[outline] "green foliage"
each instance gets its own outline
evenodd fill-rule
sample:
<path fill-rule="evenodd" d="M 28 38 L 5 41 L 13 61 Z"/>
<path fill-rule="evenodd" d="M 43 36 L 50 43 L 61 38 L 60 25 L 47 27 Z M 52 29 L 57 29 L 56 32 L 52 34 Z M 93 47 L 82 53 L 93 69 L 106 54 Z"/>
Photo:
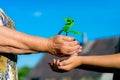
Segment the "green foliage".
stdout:
<path fill-rule="evenodd" d="M 74 24 L 74 20 L 71 18 L 66 19 L 68 18 L 64 18 L 64 20 L 66 23 L 64 27 L 63 28 L 64 33 L 65 32 L 69 32 L 69 30 Z"/>
<path fill-rule="evenodd" d="M 82 34 L 80 32 L 73 30 L 69 30 L 69 32 L 76 34 Z"/>
<path fill-rule="evenodd" d="M 25 66 L 21 68 L 18 70 L 18 80 L 26 80 L 26 78 L 28 74 L 31 70 L 31 68 L 27 66 Z"/>
<path fill-rule="evenodd" d="M 66 23 L 62 29 L 63 30 L 60 30 L 58 34 L 62 34 L 60 33 L 65 32 L 67 36 L 69 32 L 70 33 L 77 34 L 77 35 L 81 34 L 81 33 L 75 30 L 70 30 L 70 28 L 74 25 L 74 21 L 71 17 L 69 18 L 64 18 L 64 20 Z"/>

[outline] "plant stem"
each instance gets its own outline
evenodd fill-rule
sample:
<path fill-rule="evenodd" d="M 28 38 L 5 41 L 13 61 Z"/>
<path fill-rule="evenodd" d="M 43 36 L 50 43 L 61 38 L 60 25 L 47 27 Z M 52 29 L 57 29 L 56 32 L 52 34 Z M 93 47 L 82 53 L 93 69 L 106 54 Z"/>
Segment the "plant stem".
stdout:
<path fill-rule="evenodd" d="M 59 36 L 63 31 L 64 30 L 60 30 L 58 33 Z"/>
<path fill-rule="evenodd" d="M 68 32 L 66 32 L 66 36 L 68 36 Z"/>

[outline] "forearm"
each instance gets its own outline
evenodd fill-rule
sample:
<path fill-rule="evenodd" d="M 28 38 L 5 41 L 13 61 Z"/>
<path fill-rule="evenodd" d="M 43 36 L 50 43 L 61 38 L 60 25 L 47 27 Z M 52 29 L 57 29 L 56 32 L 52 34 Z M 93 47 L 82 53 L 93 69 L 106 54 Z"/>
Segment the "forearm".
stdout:
<path fill-rule="evenodd" d="M 77 69 L 82 69 L 92 71 L 105 73 L 113 73 L 116 68 L 106 67 L 97 66 L 89 65 L 80 65 L 82 66 L 78 66 Z"/>
<path fill-rule="evenodd" d="M 99 67 L 108 68 L 115 68 L 120 69 L 120 54 L 112 54 L 114 55 L 110 55 L 98 56 L 82 56 L 80 57 L 82 64 L 82 65 L 86 65 Z"/>
<path fill-rule="evenodd" d="M 3 48 L 1 49 L 0 50 L 2 52 L 6 52 L 4 51 L 8 52 L 17 53 L 15 52 L 21 53 L 25 53 L 30 52 L 28 53 L 34 52 L 47 51 L 47 45 L 48 39 L 39 37 L 31 36 L 17 31 L 9 29 L 9 28 L 4 27 L 0 26 L 0 48 Z"/>
<path fill-rule="evenodd" d="M 4 53 L 17 54 L 25 54 L 36 53 L 38 52 L 33 50 L 27 49 L 18 48 L 14 47 L 4 46 L 0 46 L 0 53 Z"/>

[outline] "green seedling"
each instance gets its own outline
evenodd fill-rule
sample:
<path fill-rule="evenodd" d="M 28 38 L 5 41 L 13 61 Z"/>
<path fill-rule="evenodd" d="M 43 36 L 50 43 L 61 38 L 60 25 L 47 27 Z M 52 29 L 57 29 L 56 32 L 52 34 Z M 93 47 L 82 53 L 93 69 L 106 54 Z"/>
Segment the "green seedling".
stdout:
<path fill-rule="evenodd" d="M 62 29 L 62 30 L 59 31 L 58 35 L 59 35 L 63 32 L 65 32 L 67 37 L 68 33 L 79 34 L 77 35 L 81 34 L 81 33 L 75 30 L 70 30 L 70 29 L 74 24 L 74 20 L 71 18 L 64 18 L 64 20 L 66 23 Z"/>

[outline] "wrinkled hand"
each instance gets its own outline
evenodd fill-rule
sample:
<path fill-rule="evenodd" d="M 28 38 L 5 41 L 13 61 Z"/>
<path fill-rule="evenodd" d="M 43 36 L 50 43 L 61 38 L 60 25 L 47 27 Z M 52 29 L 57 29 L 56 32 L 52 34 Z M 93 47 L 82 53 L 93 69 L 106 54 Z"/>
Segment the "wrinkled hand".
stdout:
<path fill-rule="evenodd" d="M 53 61 L 49 63 L 49 65 L 53 71 L 58 72 L 67 72 L 73 69 L 74 69 L 82 64 L 81 60 L 79 56 L 72 56 L 67 59 L 61 61 L 58 59 L 53 59 Z"/>
<path fill-rule="evenodd" d="M 48 43 L 49 50 L 48 48 L 49 51 L 47 52 L 51 52 L 50 53 L 59 57 L 61 57 L 71 55 L 76 54 L 80 52 L 81 52 L 81 47 L 78 42 L 79 41 L 74 40 L 74 38 L 72 37 L 65 36 L 59 35 L 57 36 L 51 37 L 49 40 L 49 45 Z"/>

